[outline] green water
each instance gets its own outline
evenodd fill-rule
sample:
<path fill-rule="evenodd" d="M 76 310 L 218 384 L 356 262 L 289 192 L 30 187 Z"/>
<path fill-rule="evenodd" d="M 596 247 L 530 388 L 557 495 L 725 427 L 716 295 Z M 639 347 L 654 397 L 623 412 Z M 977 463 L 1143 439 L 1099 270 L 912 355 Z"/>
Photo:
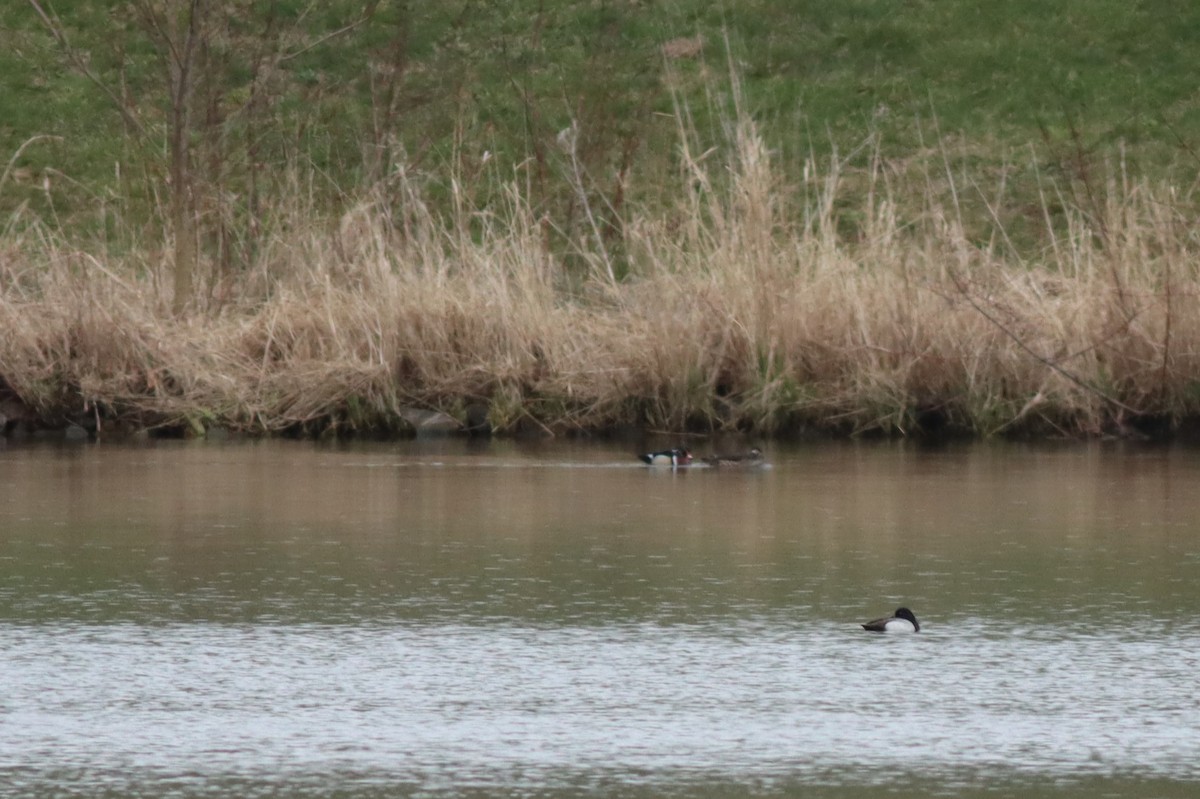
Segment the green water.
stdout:
<path fill-rule="evenodd" d="M 917 447 L 909 444 L 772 447 L 761 470 L 646 468 L 627 446 L 596 443 L 444 441 L 336 446 L 293 442 L 10 445 L 0 453 L 0 781 L 21 796 L 857 796 L 862 795 L 1191 796 L 1200 777 L 1200 698 L 1194 689 L 1200 656 L 1200 452 L 1110 445 Z M 918 635 L 878 637 L 856 626 L 901 604 L 914 608 L 923 625 Z"/>

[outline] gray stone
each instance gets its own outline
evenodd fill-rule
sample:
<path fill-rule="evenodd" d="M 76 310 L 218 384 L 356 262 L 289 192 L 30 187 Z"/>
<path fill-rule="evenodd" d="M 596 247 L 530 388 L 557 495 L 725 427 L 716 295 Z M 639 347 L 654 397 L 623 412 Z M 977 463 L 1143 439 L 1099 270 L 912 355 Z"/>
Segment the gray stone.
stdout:
<path fill-rule="evenodd" d="M 399 408 L 399 415 L 407 423 L 412 426 L 418 435 L 425 434 L 450 434 L 461 431 L 461 423 L 453 417 L 443 412 L 426 410 L 408 406 Z"/>

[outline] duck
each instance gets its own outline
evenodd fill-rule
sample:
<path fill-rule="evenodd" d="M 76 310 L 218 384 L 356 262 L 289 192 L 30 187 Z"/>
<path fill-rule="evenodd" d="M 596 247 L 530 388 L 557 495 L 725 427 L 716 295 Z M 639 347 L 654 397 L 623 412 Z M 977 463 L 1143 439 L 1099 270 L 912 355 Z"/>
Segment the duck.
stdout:
<path fill-rule="evenodd" d="M 712 466 L 752 466 L 761 464 L 763 460 L 763 454 L 760 449 L 754 448 L 745 453 L 713 455 L 709 457 L 703 458 L 704 462 Z"/>
<path fill-rule="evenodd" d="M 892 616 L 873 620 L 861 625 L 865 630 L 875 632 L 920 632 L 920 626 L 915 616 L 911 610 L 905 607 L 899 607 Z"/>
<path fill-rule="evenodd" d="M 637 457 L 645 463 L 651 465 L 664 465 L 677 466 L 689 464 L 692 460 L 692 454 L 686 447 L 679 447 L 661 451 L 642 454 Z"/>

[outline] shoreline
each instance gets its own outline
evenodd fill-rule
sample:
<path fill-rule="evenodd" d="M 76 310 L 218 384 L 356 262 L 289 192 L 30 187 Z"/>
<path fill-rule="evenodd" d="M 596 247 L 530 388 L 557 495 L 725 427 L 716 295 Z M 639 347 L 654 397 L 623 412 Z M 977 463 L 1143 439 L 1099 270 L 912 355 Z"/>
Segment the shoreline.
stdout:
<path fill-rule="evenodd" d="M 472 428 L 443 412 L 406 409 L 406 415 L 414 411 L 428 415 L 429 423 L 413 425 L 402 416 L 376 427 L 340 430 L 334 425 L 319 428 L 300 426 L 270 430 L 254 430 L 214 418 L 206 424 L 191 420 L 163 420 L 158 422 L 106 416 L 100 418 L 77 415 L 69 419 L 0 414 L 0 443 L 17 442 L 183 440 L 261 440 L 280 439 L 390 441 L 437 438 L 492 438 L 507 440 L 558 438 L 700 441 L 731 438 L 769 443 L 829 442 L 862 440 L 879 441 L 911 441 L 929 443 L 981 443 L 991 440 L 1015 442 L 1063 442 L 1116 441 L 1155 444 L 1200 444 L 1200 415 L 1168 420 L 1158 418 L 1105 420 L 1102 430 L 1070 434 L 1017 427 L 1003 435 L 989 437 L 961 429 L 919 428 L 903 432 L 874 430 L 862 432 L 811 425 L 768 433 L 751 430 L 711 430 L 689 429 L 674 431 L 620 424 L 604 427 L 559 427 L 536 420 L 505 431 L 484 427 Z"/>

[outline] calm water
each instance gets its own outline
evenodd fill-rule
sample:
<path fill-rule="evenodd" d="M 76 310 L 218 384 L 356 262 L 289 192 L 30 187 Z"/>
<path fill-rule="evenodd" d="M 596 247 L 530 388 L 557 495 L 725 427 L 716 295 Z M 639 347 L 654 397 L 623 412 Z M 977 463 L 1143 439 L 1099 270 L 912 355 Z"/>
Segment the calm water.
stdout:
<path fill-rule="evenodd" d="M 771 447 L 771 467 L 754 471 L 649 469 L 633 461 L 631 448 L 606 444 L 435 441 L 334 447 L 302 443 L 7 445 L 0 459 L 0 796 L 296 797 L 517 796 L 1194 796 L 1200 773 L 1200 452 L 1169 448 L 976 446 L 928 451 L 910 444 Z M 855 625 L 904 603 L 915 609 L 925 629 L 916 636 L 877 636 Z"/>

